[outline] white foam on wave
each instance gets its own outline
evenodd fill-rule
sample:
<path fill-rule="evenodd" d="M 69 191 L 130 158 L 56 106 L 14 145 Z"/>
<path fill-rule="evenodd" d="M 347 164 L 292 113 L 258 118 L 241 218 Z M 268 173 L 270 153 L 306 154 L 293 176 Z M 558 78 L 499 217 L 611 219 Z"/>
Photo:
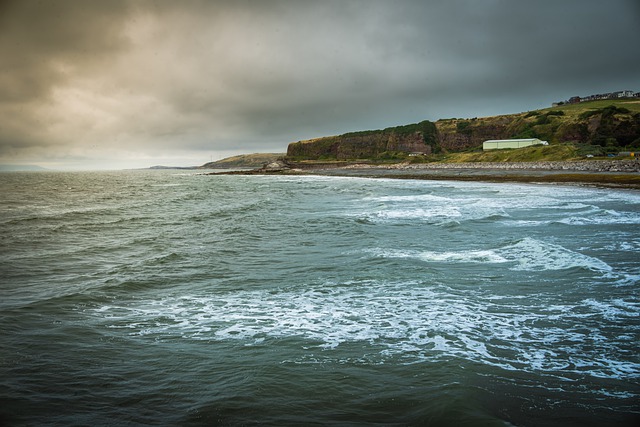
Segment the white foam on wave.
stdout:
<path fill-rule="evenodd" d="M 386 210 L 380 210 L 372 215 L 376 218 L 386 220 L 395 220 L 418 219 L 428 220 L 431 219 L 450 219 L 462 217 L 462 214 L 458 208 L 450 206 L 437 206 L 439 207 L 427 208 L 392 209 Z"/>
<path fill-rule="evenodd" d="M 571 216 L 557 221 L 560 223 L 568 225 L 593 225 L 622 224 L 640 224 L 640 212 L 617 211 L 610 209 L 606 209 L 604 210 L 597 210 L 597 212 L 592 212 L 591 215 Z"/>
<path fill-rule="evenodd" d="M 588 256 L 557 245 L 530 238 L 524 238 L 516 243 L 493 249 L 476 250 L 446 251 L 441 252 L 433 251 L 405 250 L 383 249 L 379 248 L 366 251 L 376 256 L 386 258 L 409 258 L 429 262 L 456 263 L 490 263 L 495 264 L 510 263 L 510 269 L 516 271 L 535 271 L 562 270 L 574 268 L 583 268 L 594 271 L 607 272 L 613 272 L 612 267 L 597 258 Z"/>
<path fill-rule="evenodd" d="M 394 194 L 363 197 L 355 211 L 346 215 L 364 218 L 373 222 L 392 222 L 419 221 L 435 224 L 446 224 L 452 221 L 456 222 L 488 219 L 513 218 L 505 224 L 518 227 L 544 226 L 551 223 L 575 226 L 590 225 L 625 224 L 640 224 L 640 212 L 635 209 L 635 204 L 640 203 L 640 198 L 620 192 L 606 192 L 590 189 L 566 188 L 556 187 L 548 188 L 515 186 L 511 187 L 501 186 L 490 192 L 484 187 L 472 189 L 456 186 L 446 193 L 435 187 L 424 187 L 425 194 Z M 611 203 L 624 204 L 629 207 L 611 207 Z M 420 187 L 413 190 L 420 191 Z M 533 211 L 533 216 L 528 215 Z"/>
<path fill-rule="evenodd" d="M 623 274 L 618 280 L 616 284 L 616 285 L 621 287 L 628 286 L 636 286 L 639 282 L 640 284 L 640 274 Z"/>
<path fill-rule="evenodd" d="M 431 251 L 401 250 L 391 250 L 378 248 L 366 251 L 375 256 L 385 258 L 405 258 L 416 259 L 427 262 L 432 262 L 455 263 L 459 262 L 480 263 L 502 263 L 510 261 L 493 250 L 477 250 L 455 251 L 447 251 L 443 252 Z"/>
<path fill-rule="evenodd" d="M 613 270 L 611 266 L 597 258 L 588 256 L 568 249 L 562 246 L 545 242 L 535 239 L 527 237 L 514 244 L 506 246 L 498 251 L 505 259 L 517 263 L 513 270 L 532 271 L 559 270 L 574 268 L 583 268 L 595 271 L 611 272 Z"/>
<path fill-rule="evenodd" d="M 604 249 L 611 251 L 622 252 L 640 252 L 640 239 L 635 239 L 631 238 L 627 240 L 612 241 L 609 245 L 604 246 Z"/>
<path fill-rule="evenodd" d="M 517 226 L 528 225 L 543 225 L 554 221 L 567 223 L 593 217 L 602 213 L 602 209 L 590 203 L 584 203 L 580 200 L 568 201 L 563 192 L 546 194 L 536 194 L 536 197 L 530 197 L 526 191 L 520 192 L 511 192 L 504 190 L 489 195 L 474 193 L 467 193 L 447 195 L 427 194 L 370 196 L 363 198 L 361 208 L 366 209 L 352 214 L 361 217 L 366 217 L 375 221 L 387 221 L 420 220 L 442 222 L 452 219 L 459 220 L 480 220 L 486 218 L 510 218 L 514 211 L 527 211 L 543 209 L 550 212 L 547 219 L 540 221 L 534 219 L 528 220 L 514 220 L 512 224 Z M 574 194 L 570 200 L 576 199 Z M 570 212 L 575 215 L 567 216 Z"/>
<path fill-rule="evenodd" d="M 608 320 L 617 319 L 627 317 L 632 318 L 636 318 L 640 317 L 640 302 L 634 301 L 629 301 L 619 298 L 614 299 L 607 301 L 602 301 L 591 298 L 583 301 L 584 305 L 604 318 Z"/>
<path fill-rule="evenodd" d="M 541 371 L 560 375 L 564 372 L 578 372 L 606 378 L 640 378 L 640 364 L 622 356 L 634 343 L 628 339 L 640 334 L 640 325 L 632 320 L 640 314 L 639 301 L 618 299 L 580 301 L 573 304 L 553 304 L 552 299 L 522 298 L 497 298 L 472 290 L 464 297 L 443 286 L 429 286 L 419 283 L 383 283 L 372 281 L 355 283 L 313 285 L 287 289 L 243 291 L 228 293 L 173 296 L 158 299 L 112 302 L 89 311 L 95 323 L 140 339 L 176 339 L 237 342 L 241 345 L 257 346 L 273 344 L 273 340 L 284 338 L 299 338 L 310 359 L 331 356 L 327 351 L 339 350 L 346 343 L 366 343 L 379 351 L 378 361 L 388 357 L 399 358 L 408 363 L 441 358 L 458 357 L 510 370 Z M 607 335 L 607 325 L 624 325 L 627 336 Z"/>
<path fill-rule="evenodd" d="M 491 197 L 474 194 L 460 193 L 454 191 L 453 194 L 443 193 L 443 195 L 429 193 L 421 194 L 372 196 L 364 197 L 355 212 L 347 214 L 351 216 L 364 217 L 375 222 L 420 221 L 441 224 L 460 219 L 471 220 L 497 216 L 509 216 L 505 209 L 513 201 L 509 199 L 494 198 L 495 194 L 491 192 Z"/>
<path fill-rule="evenodd" d="M 358 211 L 348 215 L 366 219 L 375 222 L 391 222 L 416 221 L 428 223 L 443 224 L 453 221 L 464 220 L 477 220 L 492 217 L 507 217 L 509 216 L 503 207 L 498 207 L 478 204 L 480 205 L 460 203 L 435 203 L 431 204 L 409 203 L 401 203 L 388 205 L 381 209 L 379 207 L 366 209 L 365 211 Z"/>
<path fill-rule="evenodd" d="M 365 201 L 384 202 L 398 202 L 409 203 L 407 202 L 416 203 L 416 202 L 423 203 L 428 203 L 449 204 L 454 202 L 455 200 L 450 197 L 440 196 L 435 195 L 431 194 L 420 194 L 416 195 L 407 195 L 368 197 L 364 198 Z"/>

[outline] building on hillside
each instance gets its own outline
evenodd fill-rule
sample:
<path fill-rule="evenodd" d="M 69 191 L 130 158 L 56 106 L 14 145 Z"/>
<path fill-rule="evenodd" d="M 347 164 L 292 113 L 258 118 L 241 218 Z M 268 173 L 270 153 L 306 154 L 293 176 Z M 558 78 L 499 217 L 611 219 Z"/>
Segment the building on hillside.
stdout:
<path fill-rule="evenodd" d="M 548 145 L 548 141 L 543 141 L 537 138 L 531 138 L 527 139 L 515 139 L 493 140 L 488 140 L 483 142 L 483 150 L 506 149 L 510 149 L 521 148 L 534 145 Z"/>
<path fill-rule="evenodd" d="M 640 93 L 636 93 L 630 90 L 624 90 L 620 91 L 607 93 L 595 94 L 583 97 L 577 96 L 572 97 L 566 101 L 558 102 L 551 104 L 554 106 L 565 104 L 574 104 L 582 102 L 601 100 L 614 99 L 619 98 L 640 97 Z"/>
<path fill-rule="evenodd" d="M 634 92 L 629 90 L 622 90 L 624 91 L 615 92 L 614 95 L 619 98 L 633 97 L 634 96 Z"/>

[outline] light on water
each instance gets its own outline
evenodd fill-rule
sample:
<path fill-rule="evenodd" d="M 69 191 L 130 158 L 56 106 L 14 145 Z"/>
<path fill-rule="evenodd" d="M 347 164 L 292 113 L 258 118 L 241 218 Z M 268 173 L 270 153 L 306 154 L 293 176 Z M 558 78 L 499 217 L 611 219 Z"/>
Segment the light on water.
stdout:
<path fill-rule="evenodd" d="M 533 426 L 636 425 L 640 418 L 640 297 L 640 193 L 561 186 L 466 183 L 329 177 L 207 176 L 171 171 L 134 171 L 106 173 L 0 173 L 0 343 L 0 425 L 516 425 Z"/>

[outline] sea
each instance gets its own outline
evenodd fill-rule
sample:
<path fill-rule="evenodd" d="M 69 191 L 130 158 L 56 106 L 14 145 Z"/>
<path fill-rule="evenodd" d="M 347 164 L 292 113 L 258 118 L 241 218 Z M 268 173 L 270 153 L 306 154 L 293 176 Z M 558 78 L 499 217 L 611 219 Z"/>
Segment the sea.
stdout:
<path fill-rule="evenodd" d="M 144 170 L 104 172 L 0 172 L 0 426 L 637 426 L 640 421 L 640 191 L 557 185 L 379 179 L 358 177 L 202 175 L 196 171 Z"/>

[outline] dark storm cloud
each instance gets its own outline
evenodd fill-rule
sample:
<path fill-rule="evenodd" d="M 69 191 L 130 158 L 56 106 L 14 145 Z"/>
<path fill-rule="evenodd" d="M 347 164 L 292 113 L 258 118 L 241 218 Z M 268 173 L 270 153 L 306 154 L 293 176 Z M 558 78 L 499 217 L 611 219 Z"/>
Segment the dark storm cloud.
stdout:
<path fill-rule="evenodd" d="M 50 89 L 65 79 L 66 72 L 65 67 L 71 68 L 98 65 L 112 54 L 117 52 L 127 43 L 121 32 L 121 20 L 126 10 L 123 3 L 116 1 L 103 2 L 25 1 L 5 2 L 0 5 L 0 50 L 2 57 L 0 68 L 3 91 L 2 96 L 4 102 L 27 102 L 47 95 Z"/>
<path fill-rule="evenodd" d="M 102 64 L 123 49 L 127 42 L 122 34 L 120 22 L 127 9 L 119 2 L 84 2 L 26 1 L 12 2 L 0 2 L 0 89 L 0 155 L 20 157 L 19 153 L 35 151 L 43 147 L 52 146 L 40 157 L 65 156 L 67 148 L 53 131 L 56 125 L 56 115 L 47 108 L 54 89 L 72 83 L 76 73 L 99 73 L 103 68 Z M 55 107 L 64 110 L 64 104 Z"/>
<path fill-rule="evenodd" d="M 19 158 L 64 158 L 68 156 L 109 158 L 200 157 L 205 153 L 285 150 L 287 142 L 306 138 L 451 116 L 470 117 L 513 112 L 542 107 L 571 96 L 625 89 L 640 90 L 640 57 L 636 41 L 640 30 L 640 14 L 636 1 L 555 0 L 551 1 L 351 1 L 136 1 L 28 1 L 0 2 L 0 123 L 0 156 Z"/>

